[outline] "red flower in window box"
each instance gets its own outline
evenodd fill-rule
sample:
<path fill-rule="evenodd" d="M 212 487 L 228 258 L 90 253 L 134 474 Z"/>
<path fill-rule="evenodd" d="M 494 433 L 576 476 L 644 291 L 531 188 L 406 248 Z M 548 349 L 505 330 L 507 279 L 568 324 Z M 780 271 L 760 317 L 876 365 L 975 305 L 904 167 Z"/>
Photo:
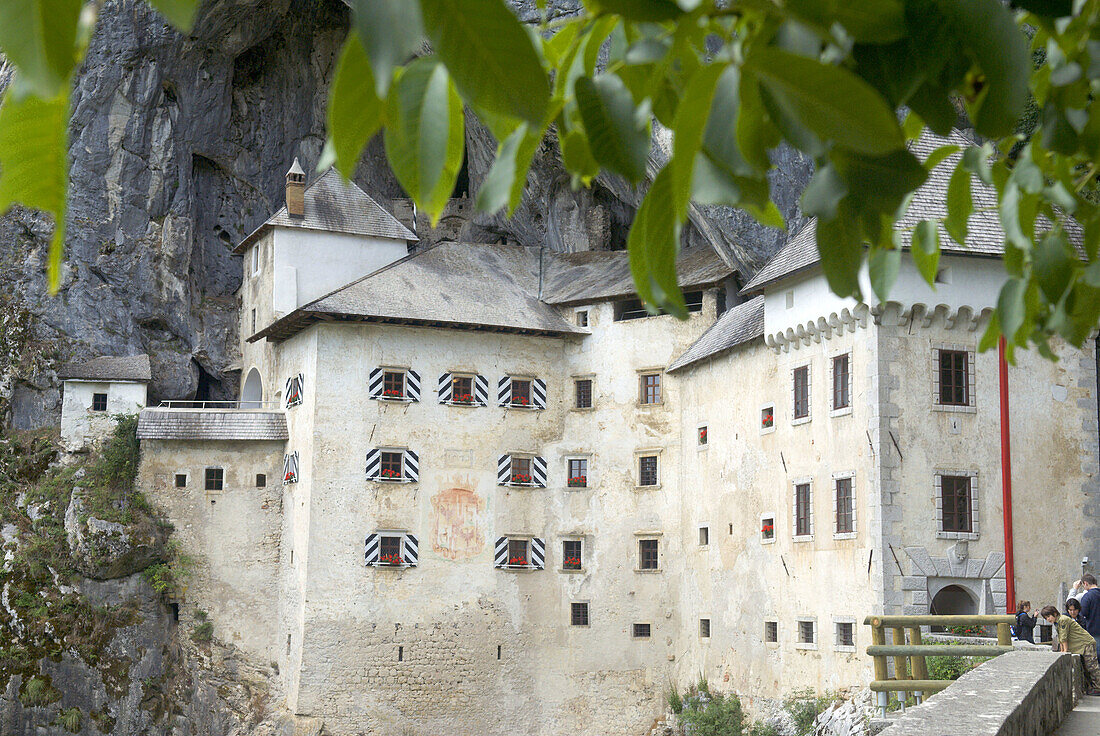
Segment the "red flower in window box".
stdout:
<path fill-rule="evenodd" d="M 568 486 L 573 487 L 587 487 L 587 481 L 586 476 L 575 476 L 568 479 Z"/>
<path fill-rule="evenodd" d="M 381 476 L 383 479 L 398 480 L 402 478 L 402 474 L 400 470 L 396 470 L 387 468 L 381 470 Z"/>
<path fill-rule="evenodd" d="M 463 404 L 474 404 L 474 398 L 471 394 L 465 393 L 463 394 L 452 394 L 452 403 Z"/>
<path fill-rule="evenodd" d="M 382 554 L 379 559 L 379 564 L 391 566 L 399 566 L 403 564 L 400 554 Z"/>
<path fill-rule="evenodd" d="M 532 483 L 532 476 L 527 474 L 519 473 L 512 473 L 511 482 L 516 483 Z"/>
<path fill-rule="evenodd" d="M 512 406 L 518 406 L 525 407 L 530 404 L 530 399 L 526 397 L 520 396 L 513 396 L 511 402 Z"/>
<path fill-rule="evenodd" d="M 563 567 L 566 569 L 581 569 L 581 562 L 580 558 L 576 557 L 568 557 L 563 560 Z"/>
<path fill-rule="evenodd" d="M 395 398 L 399 399 L 404 398 L 404 392 L 400 390 L 394 389 L 388 389 L 383 391 L 383 397 L 388 398 Z"/>
<path fill-rule="evenodd" d="M 527 566 L 528 564 L 527 558 L 524 556 L 515 556 L 510 558 L 508 564 L 518 566 Z"/>
<path fill-rule="evenodd" d="M 762 532 L 769 535 L 773 532 L 774 526 L 771 524 L 766 524 L 762 526 Z"/>
<path fill-rule="evenodd" d="M 699 441 L 704 444 L 707 442 L 707 428 L 703 428 L 699 430 Z"/>
<path fill-rule="evenodd" d="M 772 427 L 774 422 L 774 418 L 772 413 L 768 413 L 763 416 L 762 420 L 762 424 L 763 428 L 768 428 Z"/>

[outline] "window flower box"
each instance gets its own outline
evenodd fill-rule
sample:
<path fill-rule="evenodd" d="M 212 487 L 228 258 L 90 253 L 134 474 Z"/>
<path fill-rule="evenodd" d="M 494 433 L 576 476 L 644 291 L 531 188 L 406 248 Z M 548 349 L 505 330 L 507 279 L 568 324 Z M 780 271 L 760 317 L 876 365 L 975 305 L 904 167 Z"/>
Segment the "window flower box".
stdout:
<path fill-rule="evenodd" d="M 568 478 L 568 487 L 587 487 L 587 477 L 582 475 Z"/>
<path fill-rule="evenodd" d="M 529 567 L 529 563 L 527 557 L 523 556 L 514 556 L 509 558 L 508 563 L 507 563 L 509 567 L 519 567 L 524 568 Z"/>
<path fill-rule="evenodd" d="M 532 484 L 532 476 L 528 474 L 518 473 L 512 473 L 511 478 L 511 482 L 514 484 Z"/>
<path fill-rule="evenodd" d="M 385 481 L 399 481 L 404 479 L 403 475 L 401 471 L 389 468 L 385 468 L 381 470 L 379 479 Z"/>
<path fill-rule="evenodd" d="M 381 398 L 392 400 L 404 400 L 406 397 L 403 391 L 395 389 L 388 389 L 383 391 Z"/>
<path fill-rule="evenodd" d="M 471 405 L 475 404 L 475 400 L 472 394 L 464 393 L 460 394 L 458 393 L 452 394 L 451 403 L 459 405 Z"/>
<path fill-rule="evenodd" d="M 572 556 L 570 557 L 566 557 L 563 561 L 563 568 L 569 570 L 578 570 L 582 569 L 581 559 L 578 557 Z"/>
<path fill-rule="evenodd" d="M 765 411 L 762 415 L 762 428 L 766 429 L 770 428 L 774 426 L 774 414 L 769 411 Z"/>
<path fill-rule="evenodd" d="M 706 427 L 704 427 L 699 429 L 698 437 L 698 441 L 700 445 L 706 445 L 708 442 L 708 432 Z"/>
<path fill-rule="evenodd" d="M 529 398 L 524 396 L 512 396 L 510 403 L 510 407 L 521 408 L 528 408 L 531 406 L 531 402 Z"/>
<path fill-rule="evenodd" d="M 401 566 L 404 564 L 400 554 L 384 554 L 379 557 L 379 566 Z"/>
<path fill-rule="evenodd" d="M 771 539 L 774 535 L 774 524 L 766 524 L 762 526 L 761 531 L 764 537 Z"/>

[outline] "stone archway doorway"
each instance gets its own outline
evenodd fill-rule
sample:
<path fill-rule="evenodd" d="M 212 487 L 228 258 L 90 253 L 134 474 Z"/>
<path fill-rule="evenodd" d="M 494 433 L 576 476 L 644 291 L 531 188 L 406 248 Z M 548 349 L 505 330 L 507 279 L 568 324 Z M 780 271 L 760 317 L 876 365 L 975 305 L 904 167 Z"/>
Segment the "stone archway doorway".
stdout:
<path fill-rule="evenodd" d="M 252 368 L 247 375 L 242 391 L 241 398 L 241 408 L 262 408 L 263 393 L 262 382 L 259 372 L 256 368 Z"/>
<path fill-rule="evenodd" d="M 978 602 L 971 592 L 959 585 L 947 585 L 937 592 L 930 602 L 929 612 L 934 615 L 974 615 L 978 613 Z M 932 631 L 944 631 L 943 627 L 932 627 Z"/>

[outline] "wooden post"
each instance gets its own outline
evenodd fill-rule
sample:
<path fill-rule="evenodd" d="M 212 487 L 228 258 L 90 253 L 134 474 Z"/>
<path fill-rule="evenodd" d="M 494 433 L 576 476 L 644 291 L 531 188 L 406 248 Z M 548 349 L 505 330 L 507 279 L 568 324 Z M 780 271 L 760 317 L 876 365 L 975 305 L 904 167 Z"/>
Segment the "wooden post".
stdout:
<path fill-rule="evenodd" d="M 904 655 L 894 657 L 895 679 L 901 681 L 911 679 L 908 672 L 908 657 Z M 892 641 L 894 645 L 905 645 L 905 630 L 901 627 L 894 627 L 892 630 Z M 907 693 L 903 691 L 899 693 L 902 709 L 904 709 L 907 698 Z"/>
<path fill-rule="evenodd" d="M 873 657 L 874 672 L 875 680 L 879 681 L 883 681 L 887 680 L 888 676 L 887 660 L 885 656 L 877 655 Z M 878 645 L 885 645 L 885 632 L 883 626 L 872 623 L 871 635 L 873 644 Z"/>
<path fill-rule="evenodd" d="M 926 660 L 923 655 L 911 656 L 912 668 L 912 675 L 914 680 L 928 680 L 928 674 Z M 909 630 L 910 644 L 918 646 L 922 644 L 922 636 L 920 627 L 911 627 Z M 922 691 L 923 698 L 929 697 L 932 693 L 928 691 Z"/>
<path fill-rule="evenodd" d="M 999 646 L 1012 646 L 1010 625 L 1006 623 L 997 623 L 997 638 Z"/>

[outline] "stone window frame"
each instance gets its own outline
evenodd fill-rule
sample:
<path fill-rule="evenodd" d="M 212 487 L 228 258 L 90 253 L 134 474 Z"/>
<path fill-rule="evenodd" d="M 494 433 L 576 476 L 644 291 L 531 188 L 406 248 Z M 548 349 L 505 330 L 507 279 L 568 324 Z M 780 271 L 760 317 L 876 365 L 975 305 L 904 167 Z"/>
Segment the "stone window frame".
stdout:
<path fill-rule="evenodd" d="M 813 418 L 812 400 L 813 394 L 812 361 L 807 361 L 790 367 L 791 405 L 791 425 L 796 426 L 805 424 L 811 422 Z M 797 418 L 795 416 L 795 371 L 806 368 L 806 406 L 807 412 L 806 416 Z"/>
<path fill-rule="evenodd" d="M 563 543 L 567 541 L 576 541 L 581 543 L 581 567 L 574 569 L 568 569 L 564 567 L 564 545 L 558 548 L 562 550 L 562 562 L 557 571 L 564 574 L 583 574 L 587 572 L 585 564 L 587 553 L 586 555 L 588 544 L 585 535 L 581 534 L 564 534 L 559 537 L 559 541 Z"/>
<path fill-rule="evenodd" d="M 708 522 L 704 522 L 697 525 L 699 543 L 698 544 L 698 548 L 709 548 L 711 544 L 711 537 L 710 530 L 712 525 Z M 706 538 L 706 542 L 704 544 L 703 540 L 704 534 Z"/>
<path fill-rule="evenodd" d="M 191 479 L 191 474 L 187 471 L 177 471 L 173 473 L 173 488 L 186 488 L 190 485 Z M 178 484 L 178 478 L 183 477 L 184 481 L 183 485 Z"/>
<path fill-rule="evenodd" d="M 980 501 L 978 471 L 951 468 L 935 467 L 934 472 L 933 497 L 936 516 L 936 539 L 967 540 L 972 541 L 980 539 L 980 517 L 979 513 Z M 943 530 L 942 487 L 942 476 L 962 476 L 970 478 L 970 494 L 971 532 L 952 532 Z"/>
<path fill-rule="evenodd" d="M 931 367 L 932 389 L 931 405 L 933 411 L 956 413 L 976 413 L 976 348 L 972 345 L 968 345 L 949 343 L 933 343 L 931 354 Z M 941 350 L 956 351 L 966 351 L 968 358 L 967 362 L 968 386 L 967 405 L 940 404 L 940 354 Z"/>
<path fill-rule="evenodd" d="M 828 355 L 829 367 L 829 417 L 838 417 L 852 414 L 854 405 L 853 380 L 853 363 L 854 351 L 849 347 Z M 846 355 L 848 359 L 848 406 L 835 409 L 834 404 L 835 360 Z"/>
<path fill-rule="evenodd" d="M 588 600 L 570 600 L 570 628 L 591 628 L 591 602 Z M 584 613 L 585 623 L 581 624 L 575 622 L 574 612 L 573 607 L 576 605 L 584 605 Z"/>
<path fill-rule="evenodd" d="M 776 524 L 777 514 L 773 511 L 761 513 L 759 518 L 760 522 L 760 544 L 774 544 L 777 538 L 776 529 Z M 770 519 L 772 528 L 772 534 L 771 538 L 764 538 L 764 522 Z"/>
<path fill-rule="evenodd" d="M 570 410 L 577 412 L 591 412 L 595 410 L 596 406 L 596 376 L 593 372 L 583 374 L 574 374 L 570 376 L 570 381 L 572 388 L 572 395 L 570 403 Z M 584 407 L 577 406 L 577 383 L 582 380 L 586 380 L 590 382 L 590 406 Z"/>
<path fill-rule="evenodd" d="M 854 653 L 857 651 L 858 643 L 857 639 L 858 629 L 856 618 L 848 616 L 834 616 L 832 620 L 834 625 L 834 650 L 840 652 Z M 839 626 L 842 624 L 847 624 L 852 626 L 852 645 L 840 644 L 840 633 Z"/>
<path fill-rule="evenodd" d="M 204 469 L 204 490 L 207 492 L 221 492 L 225 490 L 226 475 L 224 466 L 206 466 Z M 221 475 L 214 477 L 210 476 L 210 471 L 218 471 Z M 211 487 L 212 482 L 220 487 Z"/>
<path fill-rule="evenodd" d="M 654 366 L 636 370 L 638 390 L 636 401 L 638 408 L 651 408 L 665 406 L 667 387 L 665 366 Z M 646 393 L 645 377 L 657 375 L 657 383 L 656 390 L 657 400 L 652 402 L 645 401 Z"/>
<path fill-rule="evenodd" d="M 858 535 L 858 526 L 859 518 L 857 512 L 857 498 L 856 471 L 842 471 L 831 474 L 834 524 L 833 527 L 833 539 L 838 540 L 849 540 L 856 539 Z M 846 478 L 851 479 L 852 483 L 852 532 L 836 532 L 836 507 L 837 481 Z"/>
<path fill-rule="evenodd" d="M 756 421 L 759 422 L 758 426 L 761 435 L 768 434 L 775 432 L 777 424 L 776 419 L 775 405 L 774 402 L 768 402 L 761 405 L 759 410 L 759 414 Z M 764 416 L 767 411 L 771 411 L 772 421 L 771 426 L 764 426 Z"/>
<path fill-rule="evenodd" d="M 659 574 L 664 572 L 663 561 L 663 556 L 660 543 L 663 536 L 663 532 L 657 531 L 641 531 L 634 533 L 635 543 L 635 565 L 634 572 L 638 574 Z M 641 568 L 641 553 L 640 542 L 649 540 L 657 542 L 657 568 Z"/>
<path fill-rule="evenodd" d="M 818 650 L 820 638 L 817 616 L 802 615 L 795 618 L 795 640 L 794 645 L 795 649 L 804 650 Z M 802 624 L 807 623 L 812 624 L 813 641 L 809 642 L 801 641 Z"/>
<path fill-rule="evenodd" d="M 698 635 L 700 640 L 704 643 L 709 643 L 713 636 L 713 617 L 708 613 L 699 617 L 699 631 Z"/>
<path fill-rule="evenodd" d="M 781 642 L 780 627 L 778 618 L 774 617 L 765 617 L 763 621 L 764 626 L 764 630 L 762 635 L 762 639 L 766 647 L 771 649 L 775 649 L 779 647 Z M 768 624 L 774 624 L 775 630 L 775 641 L 768 640 Z"/>
<path fill-rule="evenodd" d="M 576 308 L 574 310 L 574 322 L 577 326 L 585 328 L 591 328 L 592 316 L 591 308 L 587 306 L 584 307 Z"/>
<path fill-rule="evenodd" d="M 647 491 L 660 490 L 662 487 L 662 448 L 643 448 L 635 450 L 634 455 L 634 491 Z M 656 456 L 657 472 L 656 484 L 652 485 L 641 485 L 641 469 L 640 462 L 641 458 L 647 456 Z"/>
<path fill-rule="evenodd" d="M 812 476 L 791 479 L 791 504 L 792 514 L 791 521 L 792 541 L 798 543 L 813 541 L 815 532 L 814 495 L 814 484 Z M 809 534 L 797 535 L 797 485 L 809 484 L 809 496 L 808 500 L 809 512 Z"/>
<path fill-rule="evenodd" d="M 565 484 L 565 491 L 578 492 L 590 490 L 594 487 L 592 453 L 574 452 L 563 456 L 564 469 L 566 481 Z M 585 461 L 586 465 L 585 485 L 580 486 L 574 485 L 569 485 L 571 461 L 577 461 L 579 460 Z"/>

